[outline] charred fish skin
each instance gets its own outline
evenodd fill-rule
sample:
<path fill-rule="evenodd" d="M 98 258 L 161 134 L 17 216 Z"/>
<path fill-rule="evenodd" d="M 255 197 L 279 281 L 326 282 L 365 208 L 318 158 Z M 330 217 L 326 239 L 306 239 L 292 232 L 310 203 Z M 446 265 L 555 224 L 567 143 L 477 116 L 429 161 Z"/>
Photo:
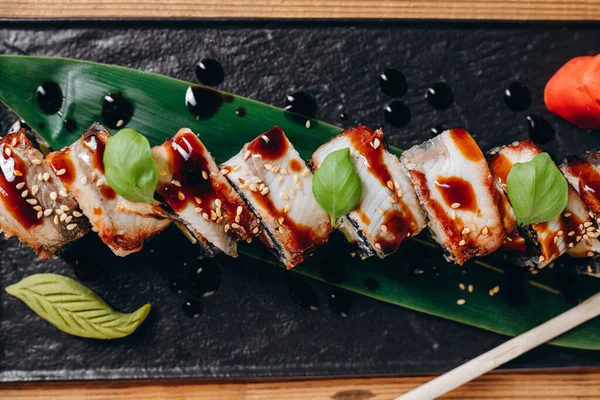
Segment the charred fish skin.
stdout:
<path fill-rule="evenodd" d="M 521 235 L 534 247 L 529 246 L 527 254 L 533 258 L 533 262 L 539 269 L 544 267 L 569 250 L 573 248 L 586 236 L 586 232 L 590 217 L 588 209 L 571 185 L 568 186 L 568 201 L 564 212 L 559 216 L 546 222 L 533 224 L 520 230 Z M 511 169 L 514 164 L 531 161 L 534 157 L 542 152 L 532 141 L 521 141 L 503 147 L 490 159 L 490 167 L 495 179 L 505 191 L 506 189 L 506 180 Z"/>
<path fill-rule="evenodd" d="M 260 135 L 251 142 L 244 145 L 240 152 L 220 166 L 227 178 L 238 191 L 261 221 L 265 234 L 260 237 L 280 259 L 287 268 L 291 268 L 300 263 L 310 255 L 321 245 L 326 242 L 332 229 L 330 219 L 317 203 L 312 192 L 312 174 L 296 150 L 278 126 Z"/>
<path fill-rule="evenodd" d="M 164 230 L 171 222 L 171 216 L 160 207 L 154 204 L 130 202 L 116 193 L 108 184 L 104 176 L 103 154 L 106 140 L 110 137 L 110 133 L 98 124 L 93 124 L 83 135 L 79 140 L 62 150 L 51 153 L 46 157 L 46 161 L 59 178 L 67 190 L 78 201 L 83 214 L 91 221 L 93 231 L 97 232 L 102 241 L 109 246 L 114 253 L 119 256 L 124 256 L 141 250 L 145 241 L 156 234 Z"/>
<path fill-rule="evenodd" d="M 261 232 L 259 221 L 222 173 L 208 151 L 197 136 L 190 129 L 181 129 L 174 137 L 169 139 L 163 144 L 152 149 L 153 154 L 159 173 L 157 192 L 167 204 L 182 220 L 186 226 L 204 247 L 208 255 L 212 256 L 220 251 L 237 258 L 237 240 L 250 240 Z"/>
<path fill-rule="evenodd" d="M 448 258 L 461 265 L 471 258 L 488 254 L 500 247 L 507 235 L 498 205 L 498 192 L 483 154 L 469 133 L 463 129 L 452 129 L 404 152 L 401 157 L 402 162 L 409 172 L 411 179 L 421 203 L 429 218 L 429 227 L 435 238 L 448 253 Z"/>
<path fill-rule="evenodd" d="M 85 235 L 89 229 L 89 224 L 79 211 L 78 204 L 66 190 L 53 171 L 44 163 L 42 154 L 28 137 L 28 132 L 23 127 L 16 132 L 4 136 L 0 141 L 0 198 L 4 207 L 0 207 L 0 225 L 6 237 L 15 236 L 32 247 L 40 259 L 50 258 L 67 244 Z"/>
<path fill-rule="evenodd" d="M 311 159 L 311 164 L 315 170 L 321 165 L 328 154 L 344 148 L 349 148 L 354 170 L 359 176 L 363 185 L 363 192 L 359 205 L 341 220 L 340 229 L 350 242 L 358 244 L 358 253 L 363 259 L 375 254 L 382 258 L 394 253 L 405 239 L 418 234 L 426 224 L 426 218 L 406 170 L 398 158 L 387 150 L 387 146 L 382 129 L 374 131 L 365 126 L 358 126 L 346 130 L 316 150 Z"/>

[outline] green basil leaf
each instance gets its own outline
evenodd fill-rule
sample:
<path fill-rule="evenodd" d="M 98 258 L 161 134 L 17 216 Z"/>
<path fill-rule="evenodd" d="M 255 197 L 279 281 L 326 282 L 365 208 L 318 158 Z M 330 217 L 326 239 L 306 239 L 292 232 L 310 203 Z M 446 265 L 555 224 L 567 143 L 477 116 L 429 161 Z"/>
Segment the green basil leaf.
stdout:
<path fill-rule="evenodd" d="M 360 178 L 356 173 L 350 158 L 350 150 L 347 148 L 338 150 L 327 155 L 320 166 L 315 173 L 312 187 L 313 193 L 318 203 L 324 211 L 328 213 L 333 225 L 336 225 L 336 220 L 352 211 L 358 204 L 362 195 L 362 184 Z"/>
<path fill-rule="evenodd" d="M 518 224 L 521 226 L 548 221 L 558 216 L 565 209 L 568 199 L 568 182 L 547 153 L 541 153 L 528 162 L 515 164 L 511 169 L 507 177 L 507 193 L 515 213 Z"/>
<path fill-rule="evenodd" d="M 126 128 L 121 130 L 107 140 L 106 146 L 103 158 L 105 170 L 105 176 L 108 183 L 117 193 L 126 199 L 135 202 L 154 202 L 154 194 L 158 181 L 157 169 L 153 158 L 148 140 L 141 134 L 133 129 Z"/>
<path fill-rule="evenodd" d="M 144 321 L 150 310 L 150 304 L 145 304 L 133 313 L 126 314 L 114 310 L 108 304 L 92 291 L 78 282 L 67 277 L 55 274 L 36 274 L 26 278 L 21 281 L 6 288 L 6 292 L 20 299 L 32 309 L 38 315 L 49 322 L 63 332 L 76 336 L 99 339 L 113 339 L 120 338 L 130 335 Z"/>

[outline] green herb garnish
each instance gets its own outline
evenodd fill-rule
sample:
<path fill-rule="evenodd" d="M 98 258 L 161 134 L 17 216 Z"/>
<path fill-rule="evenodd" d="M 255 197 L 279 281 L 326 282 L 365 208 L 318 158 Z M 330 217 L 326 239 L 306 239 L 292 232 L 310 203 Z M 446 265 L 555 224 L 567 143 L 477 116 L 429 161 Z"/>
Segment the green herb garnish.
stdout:
<path fill-rule="evenodd" d="M 103 159 L 106 179 L 111 188 L 126 199 L 135 202 L 154 202 L 154 194 L 158 181 L 157 171 L 148 140 L 136 130 L 127 128 L 121 130 L 107 140 Z"/>
<path fill-rule="evenodd" d="M 336 220 L 352 211 L 356 207 L 360 200 L 362 195 L 362 184 L 360 178 L 356 173 L 350 158 L 350 150 L 346 148 L 328 154 L 321 165 L 314 174 L 312 190 L 317 201 L 323 210 L 327 212 L 334 226 L 336 225 Z"/>
<path fill-rule="evenodd" d="M 126 314 L 114 310 L 103 300 L 88 288 L 74 280 L 67 277 L 55 274 L 35 274 L 24 279 L 18 283 L 7 287 L 6 292 L 20 299 L 32 309 L 38 315 L 49 322 L 63 332 L 76 336 L 99 339 L 113 339 L 120 338 L 130 335 L 144 321 L 150 310 L 150 304 L 145 304 L 133 313 Z"/>
<path fill-rule="evenodd" d="M 558 216 L 565 209 L 568 199 L 568 183 L 547 152 L 536 155 L 530 162 L 514 164 L 507 177 L 507 193 L 515 213 L 518 224 L 521 226 L 548 221 Z"/>

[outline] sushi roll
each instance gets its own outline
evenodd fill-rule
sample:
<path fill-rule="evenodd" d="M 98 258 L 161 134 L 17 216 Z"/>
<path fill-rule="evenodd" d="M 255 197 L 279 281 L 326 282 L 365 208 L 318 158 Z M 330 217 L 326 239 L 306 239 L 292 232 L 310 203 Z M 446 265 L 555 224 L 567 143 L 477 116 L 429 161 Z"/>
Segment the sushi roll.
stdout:
<path fill-rule="evenodd" d="M 483 154 L 469 133 L 463 129 L 453 129 L 444 132 L 436 137 L 406 151 L 402 154 L 401 161 L 408 170 L 419 199 L 429 217 L 429 227 L 436 241 L 442 245 L 448 254 L 447 258 L 461 265 L 473 257 L 489 254 L 501 246 L 507 235 L 503 222 L 503 218 L 498 207 L 498 192 Z"/>
<path fill-rule="evenodd" d="M 85 235 L 89 229 L 88 221 L 83 218 L 76 201 L 66 190 L 51 168 L 43 160 L 43 156 L 28 137 L 24 128 L 5 136 L 0 141 L 0 198 L 2 202 L 0 209 L 0 226 L 6 237 L 16 236 L 19 240 L 28 244 L 42 260 L 50 258 L 68 243 Z"/>
<path fill-rule="evenodd" d="M 83 213 L 91 222 L 93 231 L 97 232 L 102 241 L 109 246 L 116 255 L 123 256 L 139 251 L 143 246 L 144 241 L 165 229 L 171 223 L 171 216 L 159 206 L 152 204 L 131 202 L 116 193 L 108 184 L 104 176 L 104 168 L 103 157 L 105 144 L 110 135 L 102 126 L 94 123 L 84 134 L 81 138 L 71 145 L 59 151 L 51 153 L 47 156 L 46 161 L 68 191 L 78 202 Z"/>
<path fill-rule="evenodd" d="M 262 222 L 265 234 L 261 238 L 288 269 L 300 263 L 326 241 L 331 231 L 331 223 L 329 217 L 316 202 L 312 192 L 312 174 L 291 143 L 279 127 L 275 127 L 245 145 L 240 152 L 221 165 L 221 169 L 228 179 L 244 198 Z"/>
<path fill-rule="evenodd" d="M 360 204 L 345 217 L 341 218 L 339 228 L 349 241 L 358 245 L 358 254 L 363 259 L 376 254 L 380 259 L 395 252 L 404 240 L 419 233 L 426 224 L 426 218 L 406 170 L 397 157 L 389 152 L 381 129 L 374 131 L 364 125 L 348 129 L 318 149 L 312 156 L 311 163 L 314 169 L 318 169 L 328 154 L 344 148 L 349 148 L 354 169 L 364 185 Z"/>
<path fill-rule="evenodd" d="M 536 248 L 529 248 L 528 253 L 533 263 L 542 268 L 578 244 L 587 233 L 587 229 L 593 224 L 586 206 L 573 188 L 569 184 L 567 206 L 561 215 L 547 222 L 533 224 L 521 230 L 521 234 L 529 242 L 534 244 Z M 531 141 L 522 141 L 500 148 L 496 155 L 491 158 L 490 165 L 494 178 L 501 187 L 505 188 L 507 176 L 514 164 L 530 161 L 542 151 Z"/>
<path fill-rule="evenodd" d="M 223 252 L 233 257 L 237 257 L 237 240 L 250 240 L 260 233 L 260 222 L 221 172 L 210 154 L 195 134 L 190 129 L 181 129 L 175 136 L 159 146 L 154 147 L 152 151 L 159 173 L 157 192 L 184 223 L 205 249 L 208 255 L 214 255 Z"/>

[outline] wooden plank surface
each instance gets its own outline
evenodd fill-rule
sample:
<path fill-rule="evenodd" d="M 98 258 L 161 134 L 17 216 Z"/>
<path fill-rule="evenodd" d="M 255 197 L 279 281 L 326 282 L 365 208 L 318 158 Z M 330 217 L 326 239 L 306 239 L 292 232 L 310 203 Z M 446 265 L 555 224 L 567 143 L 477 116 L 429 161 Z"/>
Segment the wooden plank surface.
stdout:
<path fill-rule="evenodd" d="M 513 20 L 600 20 L 600 0 L 489 0 L 436 1 L 380 0 L 139 0 L 132 1 L 110 0 L 0 0 L 0 18 L 251 18 L 371 18 Z M 391 399 L 427 381 L 429 377 L 405 377 L 401 378 L 386 378 L 250 383 L 209 383 L 189 381 L 140 381 L 77 383 L 37 383 L 0 385 L 0 400 L 52 400 L 106 399 L 127 400 L 185 399 L 284 400 L 368 400 Z M 444 399 L 600 399 L 600 372 L 551 373 L 489 374 L 450 393 Z"/>
<path fill-rule="evenodd" d="M 111 0 L 0 0 L 0 16 L 7 18 L 168 18 L 176 17 L 181 18 L 357 18 L 462 19 L 508 20 L 600 20 L 600 0 L 454 0 L 296 0 L 137 0 L 131 1 Z"/>
<path fill-rule="evenodd" d="M 188 381 L 160 381 L 32 384 L 6 385 L 0 388 L 0 397 L 4 400 L 73 400 L 96 399 L 131 400 L 156 400 L 160 399 L 179 400 L 365 400 L 390 400 L 425 382 L 431 378 L 416 377 L 412 378 L 384 378 L 258 383 L 216 383 L 200 384 Z M 498 374 L 485 376 L 462 387 L 443 397 L 443 399 L 492 399 L 497 400 L 520 399 L 600 399 L 600 373 L 540 374 Z"/>

